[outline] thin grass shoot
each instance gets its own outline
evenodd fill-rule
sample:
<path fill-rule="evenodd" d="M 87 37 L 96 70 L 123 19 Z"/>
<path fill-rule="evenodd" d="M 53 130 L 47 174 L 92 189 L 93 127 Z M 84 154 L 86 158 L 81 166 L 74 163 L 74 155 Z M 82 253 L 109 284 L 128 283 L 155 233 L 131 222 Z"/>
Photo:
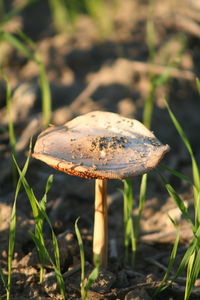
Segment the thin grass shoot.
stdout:
<path fill-rule="evenodd" d="M 200 174 L 199 170 L 193 151 L 190 143 L 185 133 L 180 124 L 173 113 L 169 106 L 169 104 L 165 101 L 170 117 L 178 133 L 184 144 L 187 149 L 190 156 L 192 165 L 193 179 L 194 185 L 193 185 L 195 213 L 196 217 L 195 224 L 196 228 L 198 228 L 200 224 L 200 212 L 198 212 L 197 207 L 199 207 L 200 205 L 199 203 L 200 199 L 199 194 L 200 196 Z"/>
<path fill-rule="evenodd" d="M 80 252 L 81 266 L 81 285 L 80 283 L 81 289 L 81 299 L 83 300 L 87 300 L 88 298 L 87 294 L 90 288 L 94 282 L 97 278 L 99 274 L 99 267 L 100 267 L 99 263 L 96 263 L 95 267 L 91 273 L 89 275 L 87 279 L 85 276 L 85 259 L 84 248 L 82 239 L 80 231 L 78 227 L 78 222 L 80 218 L 80 217 L 76 219 L 75 226 L 75 230 L 78 242 Z M 95 260 L 98 261 L 99 261 L 99 259 Z"/>
<path fill-rule="evenodd" d="M 200 79 L 198 78 L 196 78 L 196 84 L 197 90 L 200 96 Z"/>
<path fill-rule="evenodd" d="M 53 19 L 54 26 L 56 29 L 58 33 L 68 33 L 72 31 L 72 25 L 70 17 L 69 12 L 66 5 L 66 1 L 62 0 L 56 0 L 58 1 L 50 0 L 49 1 L 49 5 L 51 10 L 51 14 Z"/>
<path fill-rule="evenodd" d="M 78 226 L 78 222 L 79 218 L 78 218 L 75 223 L 75 230 L 78 242 L 80 252 L 81 266 L 81 285 L 80 283 L 81 289 L 81 298 L 82 300 L 86 299 L 87 295 L 87 291 L 85 289 L 85 257 L 83 243 L 80 232 Z"/>
<path fill-rule="evenodd" d="M 132 264 L 134 264 L 136 248 L 136 242 L 134 234 L 134 230 L 133 215 L 132 217 L 133 211 L 133 197 L 132 184 L 132 180 L 130 179 L 125 179 L 124 182 L 123 196 L 124 198 L 124 237 L 125 257 L 125 262 L 128 263 L 129 261 L 129 248 L 131 245 L 132 253 Z"/>
<path fill-rule="evenodd" d="M 27 7 L 39 1 L 41 0 L 29 0 L 20 2 L 20 4 L 14 7 L 8 12 L 5 11 L 5 6 L 3 2 L 5 1 L 1 0 L 0 3 L 3 15 L 0 19 L 0 25 L 3 25 L 11 20 L 21 12 Z"/>
<path fill-rule="evenodd" d="M 140 228 L 140 223 L 144 206 L 145 201 L 146 197 L 147 185 L 147 174 L 144 174 L 142 177 L 140 188 L 139 202 L 138 213 L 136 217 L 135 234 L 136 244 L 137 244 L 139 236 Z"/>
<path fill-rule="evenodd" d="M 89 14 L 93 19 L 97 25 L 97 26 L 99 29 L 100 35 L 104 38 L 106 37 L 112 32 L 113 26 L 110 15 L 109 14 L 108 8 L 106 4 L 106 1 L 100 0 L 85 0 L 85 3 L 86 9 Z"/>
<path fill-rule="evenodd" d="M 12 117 L 12 112 L 11 89 L 8 78 L 7 77 L 2 71 L 0 74 L 1 75 L 2 73 L 2 77 L 6 83 L 6 107 L 8 122 L 8 128 L 9 142 L 11 154 L 15 156 L 16 154 L 16 140 L 14 127 L 14 123 Z M 15 165 L 12 159 L 12 168 L 13 184 L 15 188 L 17 181 L 17 174 Z"/>
<path fill-rule="evenodd" d="M 23 185 L 31 205 L 34 218 L 35 219 L 36 227 L 35 235 L 31 234 L 36 245 L 36 247 L 39 253 L 39 257 L 43 259 L 48 260 L 52 265 L 54 269 L 59 289 L 63 299 L 65 299 L 65 287 L 63 278 L 61 273 L 60 262 L 60 257 L 58 243 L 50 221 L 45 211 L 45 205 L 47 194 L 51 186 L 53 177 L 51 175 L 47 181 L 45 192 L 41 202 L 37 200 L 33 191 L 29 185 L 25 177 L 22 177 L 22 183 Z M 53 249 L 54 255 L 54 260 L 50 255 L 45 245 L 44 238 L 42 230 L 42 226 L 45 219 L 46 220 L 51 229 Z M 21 177 L 21 171 L 15 159 L 14 160 L 18 171 Z M 42 280 L 43 270 L 40 270 L 40 277 L 41 275 L 40 281 Z"/>
<path fill-rule="evenodd" d="M 176 238 L 171 252 L 168 265 L 167 270 L 159 286 L 156 290 L 154 294 L 155 295 L 156 295 L 165 290 L 168 286 L 167 281 L 169 277 L 173 267 L 177 254 L 178 247 L 180 238 L 180 234 L 178 225 L 176 223 L 171 217 L 172 216 L 168 215 L 169 218 L 172 223 L 177 230 Z"/>
<path fill-rule="evenodd" d="M 133 220 L 133 199 L 132 180 L 130 179 L 125 179 L 124 182 L 123 196 L 124 198 L 124 238 L 125 258 L 125 262 L 128 263 L 129 261 L 129 249 L 131 246 L 131 263 L 133 267 L 135 264 L 135 260 L 137 248 L 138 238 L 139 240 L 140 223 L 146 196 L 147 182 L 147 173 L 142 176 L 140 187 L 140 191 L 138 209 L 138 214 L 137 214 L 135 222 Z"/>
<path fill-rule="evenodd" d="M 177 177 L 185 180 L 190 183 L 193 189 L 194 205 L 194 220 L 190 215 L 188 210 L 182 198 L 178 194 L 172 186 L 161 176 L 161 177 L 165 184 L 167 190 L 169 194 L 172 198 L 180 210 L 182 214 L 189 223 L 192 229 L 193 233 L 193 238 L 189 245 L 187 250 L 184 255 L 173 279 L 175 281 L 185 268 L 187 273 L 185 289 L 184 300 L 188 300 L 189 299 L 196 280 L 200 272 L 200 250 L 199 245 L 200 223 L 200 211 L 199 213 L 200 205 L 200 175 L 198 166 L 190 143 L 182 127 L 178 121 L 170 108 L 168 103 L 165 102 L 171 119 L 190 156 L 193 176 L 193 180 L 192 181 L 185 176 L 181 176 L 179 172 L 173 171 L 169 168 L 167 170 Z"/>
<path fill-rule="evenodd" d="M 10 222 L 9 236 L 8 249 L 8 275 L 6 289 L 6 299 L 9 300 L 10 300 L 11 292 L 11 282 L 12 268 L 12 264 L 14 252 L 15 243 L 16 227 L 16 207 L 17 199 L 23 180 L 24 177 L 27 171 L 29 162 L 29 155 L 28 157 L 22 171 L 21 172 L 16 188 L 13 206 L 12 209 L 11 217 Z M 15 162 L 15 159 L 13 155 L 13 159 Z"/>
<path fill-rule="evenodd" d="M 35 51 L 36 47 L 33 41 L 23 33 L 18 31 L 18 35 L 22 38 L 24 42 L 23 42 L 15 36 L 5 31 L 1 30 L 0 31 L 0 37 L 1 37 L 9 43 L 18 51 L 24 55 L 27 59 L 34 61 L 34 63 L 38 66 L 39 78 L 39 82 L 41 90 L 42 110 L 42 116 L 43 126 L 46 127 L 49 125 L 51 118 L 52 111 L 51 110 L 51 95 L 49 83 L 47 78 L 46 71 L 45 67 L 41 60 L 42 59 L 38 59 L 39 54 Z"/>

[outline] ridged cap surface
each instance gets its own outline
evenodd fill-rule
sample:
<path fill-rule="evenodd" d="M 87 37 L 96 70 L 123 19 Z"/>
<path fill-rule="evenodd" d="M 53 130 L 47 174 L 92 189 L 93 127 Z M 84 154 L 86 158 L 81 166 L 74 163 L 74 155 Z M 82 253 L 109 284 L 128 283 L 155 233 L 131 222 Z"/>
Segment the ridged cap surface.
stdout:
<path fill-rule="evenodd" d="M 169 145 L 163 145 L 143 124 L 136 120 L 123 117 L 117 114 L 108 112 L 96 111 L 75 118 L 62 126 L 56 127 L 51 127 L 44 131 L 38 136 L 34 149 L 33 157 L 46 163 L 56 169 L 72 175 L 88 178 L 117 179 L 122 179 L 146 173 L 155 167 L 169 149 Z"/>

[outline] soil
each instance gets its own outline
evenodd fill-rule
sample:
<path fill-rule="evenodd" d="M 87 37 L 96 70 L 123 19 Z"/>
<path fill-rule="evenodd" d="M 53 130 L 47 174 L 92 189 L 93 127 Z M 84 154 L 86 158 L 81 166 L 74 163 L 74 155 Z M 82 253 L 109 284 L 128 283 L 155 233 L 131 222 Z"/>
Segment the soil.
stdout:
<path fill-rule="evenodd" d="M 200 136 L 200 102 L 194 79 L 200 75 L 200 7 L 198 1 L 154 1 L 152 8 L 152 17 L 155 27 L 155 46 L 156 56 L 150 60 L 146 31 L 149 12 L 149 1 L 118 1 L 116 6 L 107 5 L 113 29 L 102 36 L 94 20 L 85 14 L 78 16 L 72 33 L 64 32 L 59 34 L 55 31 L 47 1 L 37 1 L 4 25 L 2 29 L 15 34 L 20 28 L 35 42 L 36 48 L 45 65 L 50 83 L 52 99 L 52 124 L 60 125 L 81 114 L 96 110 L 116 112 L 126 117 L 142 120 L 144 103 L 150 92 L 152 78 L 159 78 L 168 71 L 170 75 L 168 82 L 157 86 L 154 97 L 154 108 L 151 128 L 162 143 L 170 145 L 171 150 L 163 160 L 163 164 L 188 176 L 192 176 L 191 162 L 188 154 L 170 119 L 163 99 L 167 98 L 174 113 L 181 124 L 190 141 L 195 155 L 199 164 Z M 180 227 L 180 242 L 176 259 L 170 277 L 172 279 L 192 238 L 191 228 L 169 196 L 157 172 L 153 171 L 149 174 L 147 193 L 142 219 L 135 266 L 132 268 L 130 261 L 124 262 L 123 207 L 122 189 L 123 182 L 111 179 L 108 184 L 109 238 L 109 261 L 107 270 L 102 268 L 98 278 L 88 293 L 88 299 L 183 299 L 186 276 L 185 272 L 162 293 L 152 298 L 156 288 L 164 276 L 177 232 L 167 215 L 170 215 Z M 92 254 L 92 243 L 94 196 L 94 180 L 75 177 L 61 173 L 32 158 L 28 170 L 26 177 L 38 199 L 42 198 L 48 176 L 54 173 L 54 182 L 48 194 L 47 211 L 59 243 L 61 267 L 66 289 L 66 299 L 80 299 L 80 255 L 74 228 L 75 220 L 80 217 L 79 226 L 83 240 L 86 259 L 86 275 L 93 271 Z M 12 116 L 17 140 L 16 149 L 16 159 L 22 169 L 25 162 L 31 135 L 34 145 L 37 135 L 42 131 L 41 110 L 41 94 L 38 81 L 38 67 L 34 62 L 27 59 L 19 52 L 5 42 L 1 41 L 0 54 L 0 63 L 9 80 L 12 91 Z M 61 299 L 51 264 L 46 261 L 44 282 L 39 284 L 39 261 L 35 245 L 29 232 L 34 232 L 34 222 L 30 204 L 25 193 L 21 188 L 17 201 L 17 216 L 16 239 L 12 272 L 11 299 Z M 0 84 L 0 226 L 0 262 L 2 270 L 6 275 L 9 225 L 15 191 L 13 178 L 11 153 L 9 144 L 8 125 L 6 110 L 6 83 L 1 79 Z M 193 200 L 191 186 L 160 168 L 160 171 L 184 200 L 189 210 L 193 215 Z M 141 177 L 136 177 L 133 181 L 134 200 L 133 218 L 137 217 L 139 192 Z M 52 252 L 51 231 L 45 223 L 44 232 L 47 248 Z M 200 299 L 199 280 L 197 280 L 190 299 Z M 5 288 L 0 280 L 0 296 L 5 299 Z M 14 2 L 8 1 L 8 11 Z"/>

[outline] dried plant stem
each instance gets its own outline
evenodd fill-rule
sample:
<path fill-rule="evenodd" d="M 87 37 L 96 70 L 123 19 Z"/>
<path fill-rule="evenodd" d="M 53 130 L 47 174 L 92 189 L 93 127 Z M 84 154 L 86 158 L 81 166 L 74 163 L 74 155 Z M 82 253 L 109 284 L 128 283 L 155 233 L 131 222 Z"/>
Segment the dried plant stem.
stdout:
<path fill-rule="evenodd" d="M 95 185 L 95 206 L 94 227 L 93 249 L 94 263 L 97 259 L 98 260 L 101 266 L 105 268 L 107 267 L 107 246 L 108 242 L 107 231 L 108 233 L 107 226 L 107 196 L 106 198 L 107 192 L 107 180 L 103 179 L 96 179 Z"/>

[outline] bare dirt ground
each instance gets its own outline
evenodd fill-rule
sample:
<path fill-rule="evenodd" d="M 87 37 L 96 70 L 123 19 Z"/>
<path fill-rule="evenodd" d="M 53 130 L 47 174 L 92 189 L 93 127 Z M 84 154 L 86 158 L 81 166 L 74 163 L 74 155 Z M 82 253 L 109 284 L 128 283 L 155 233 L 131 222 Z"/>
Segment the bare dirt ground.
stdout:
<path fill-rule="evenodd" d="M 40 1 L 25 10 L 21 14 L 6 25 L 5 29 L 13 33 L 19 28 L 35 41 L 38 50 L 45 64 L 51 87 L 53 116 L 52 123 L 56 125 L 62 124 L 76 116 L 94 110 L 103 110 L 117 112 L 124 116 L 141 120 L 144 103 L 150 88 L 150 75 L 161 75 L 169 64 L 174 64 L 169 70 L 170 78 L 169 84 L 157 88 L 153 115 L 152 130 L 161 141 L 170 145 L 171 150 L 164 160 L 164 164 L 191 177 L 191 163 L 186 150 L 171 122 L 164 104 L 163 96 L 168 97 L 170 105 L 189 138 L 199 163 L 200 102 L 195 83 L 195 77 L 200 75 L 200 7 L 197 1 L 155 1 L 153 11 L 156 33 L 156 56 L 153 63 L 149 63 L 149 52 L 146 41 L 146 26 L 149 8 L 148 1 L 120 1 L 117 8 L 109 8 L 113 24 L 113 31 L 104 39 L 100 36 L 98 28 L 88 16 L 79 16 L 72 36 L 65 33 L 56 34 L 51 24 L 50 13 L 46 1 Z M 122 182 L 110 181 L 108 185 L 109 228 L 110 254 L 115 247 L 118 257 L 110 257 L 108 269 L 102 270 L 99 278 L 89 293 L 89 299 L 151 299 L 155 288 L 162 279 L 167 267 L 170 252 L 177 233 L 166 214 L 170 214 L 180 226 L 181 242 L 173 271 L 174 273 L 192 236 L 189 225 L 182 217 L 156 173 L 151 172 L 148 179 L 147 197 L 141 223 L 141 233 L 136 260 L 136 265 L 134 269 L 124 263 L 123 234 L 123 198 L 119 189 L 123 187 Z M 31 158 L 27 179 L 39 200 L 44 192 L 46 180 L 51 173 L 55 174 L 53 185 L 48 197 L 47 212 L 59 241 L 62 273 L 65 281 L 68 299 L 80 299 L 80 256 L 74 229 L 75 220 L 80 216 L 79 226 L 83 237 L 87 263 L 86 267 L 88 274 L 92 269 L 92 239 L 94 196 L 94 181 L 78 178 L 60 173 Z M 37 134 L 42 130 L 41 119 L 41 95 L 38 83 L 38 70 L 35 64 L 5 43 L 1 41 L 0 54 L 0 62 L 3 66 L 12 88 L 12 112 L 17 140 L 17 160 L 21 168 L 25 161 L 30 137 Z M 60 299 L 52 267 L 47 263 L 44 283 L 39 285 L 39 263 L 36 249 L 29 233 L 35 229 L 29 201 L 22 190 L 17 201 L 17 229 L 12 281 L 12 299 Z M 6 269 L 9 225 L 14 193 L 5 102 L 5 84 L 0 80 L 0 186 L 0 260 L 2 268 Z M 183 299 L 185 276 L 184 272 L 181 278 L 154 299 Z M 188 207 L 192 207 L 192 192 L 191 187 L 166 173 L 166 177 L 187 203 Z M 137 208 L 140 178 L 135 178 L 133 182 L 135 200 L 133 215 L 137 215 Z M 190 299 L 200 299 L 200 288 L 197 284 Z M 49 227 L 45 226 L 46 243 L 51 247 Z M 0 294 L 4 300 L 5 291 L 0 281 Z"/>

